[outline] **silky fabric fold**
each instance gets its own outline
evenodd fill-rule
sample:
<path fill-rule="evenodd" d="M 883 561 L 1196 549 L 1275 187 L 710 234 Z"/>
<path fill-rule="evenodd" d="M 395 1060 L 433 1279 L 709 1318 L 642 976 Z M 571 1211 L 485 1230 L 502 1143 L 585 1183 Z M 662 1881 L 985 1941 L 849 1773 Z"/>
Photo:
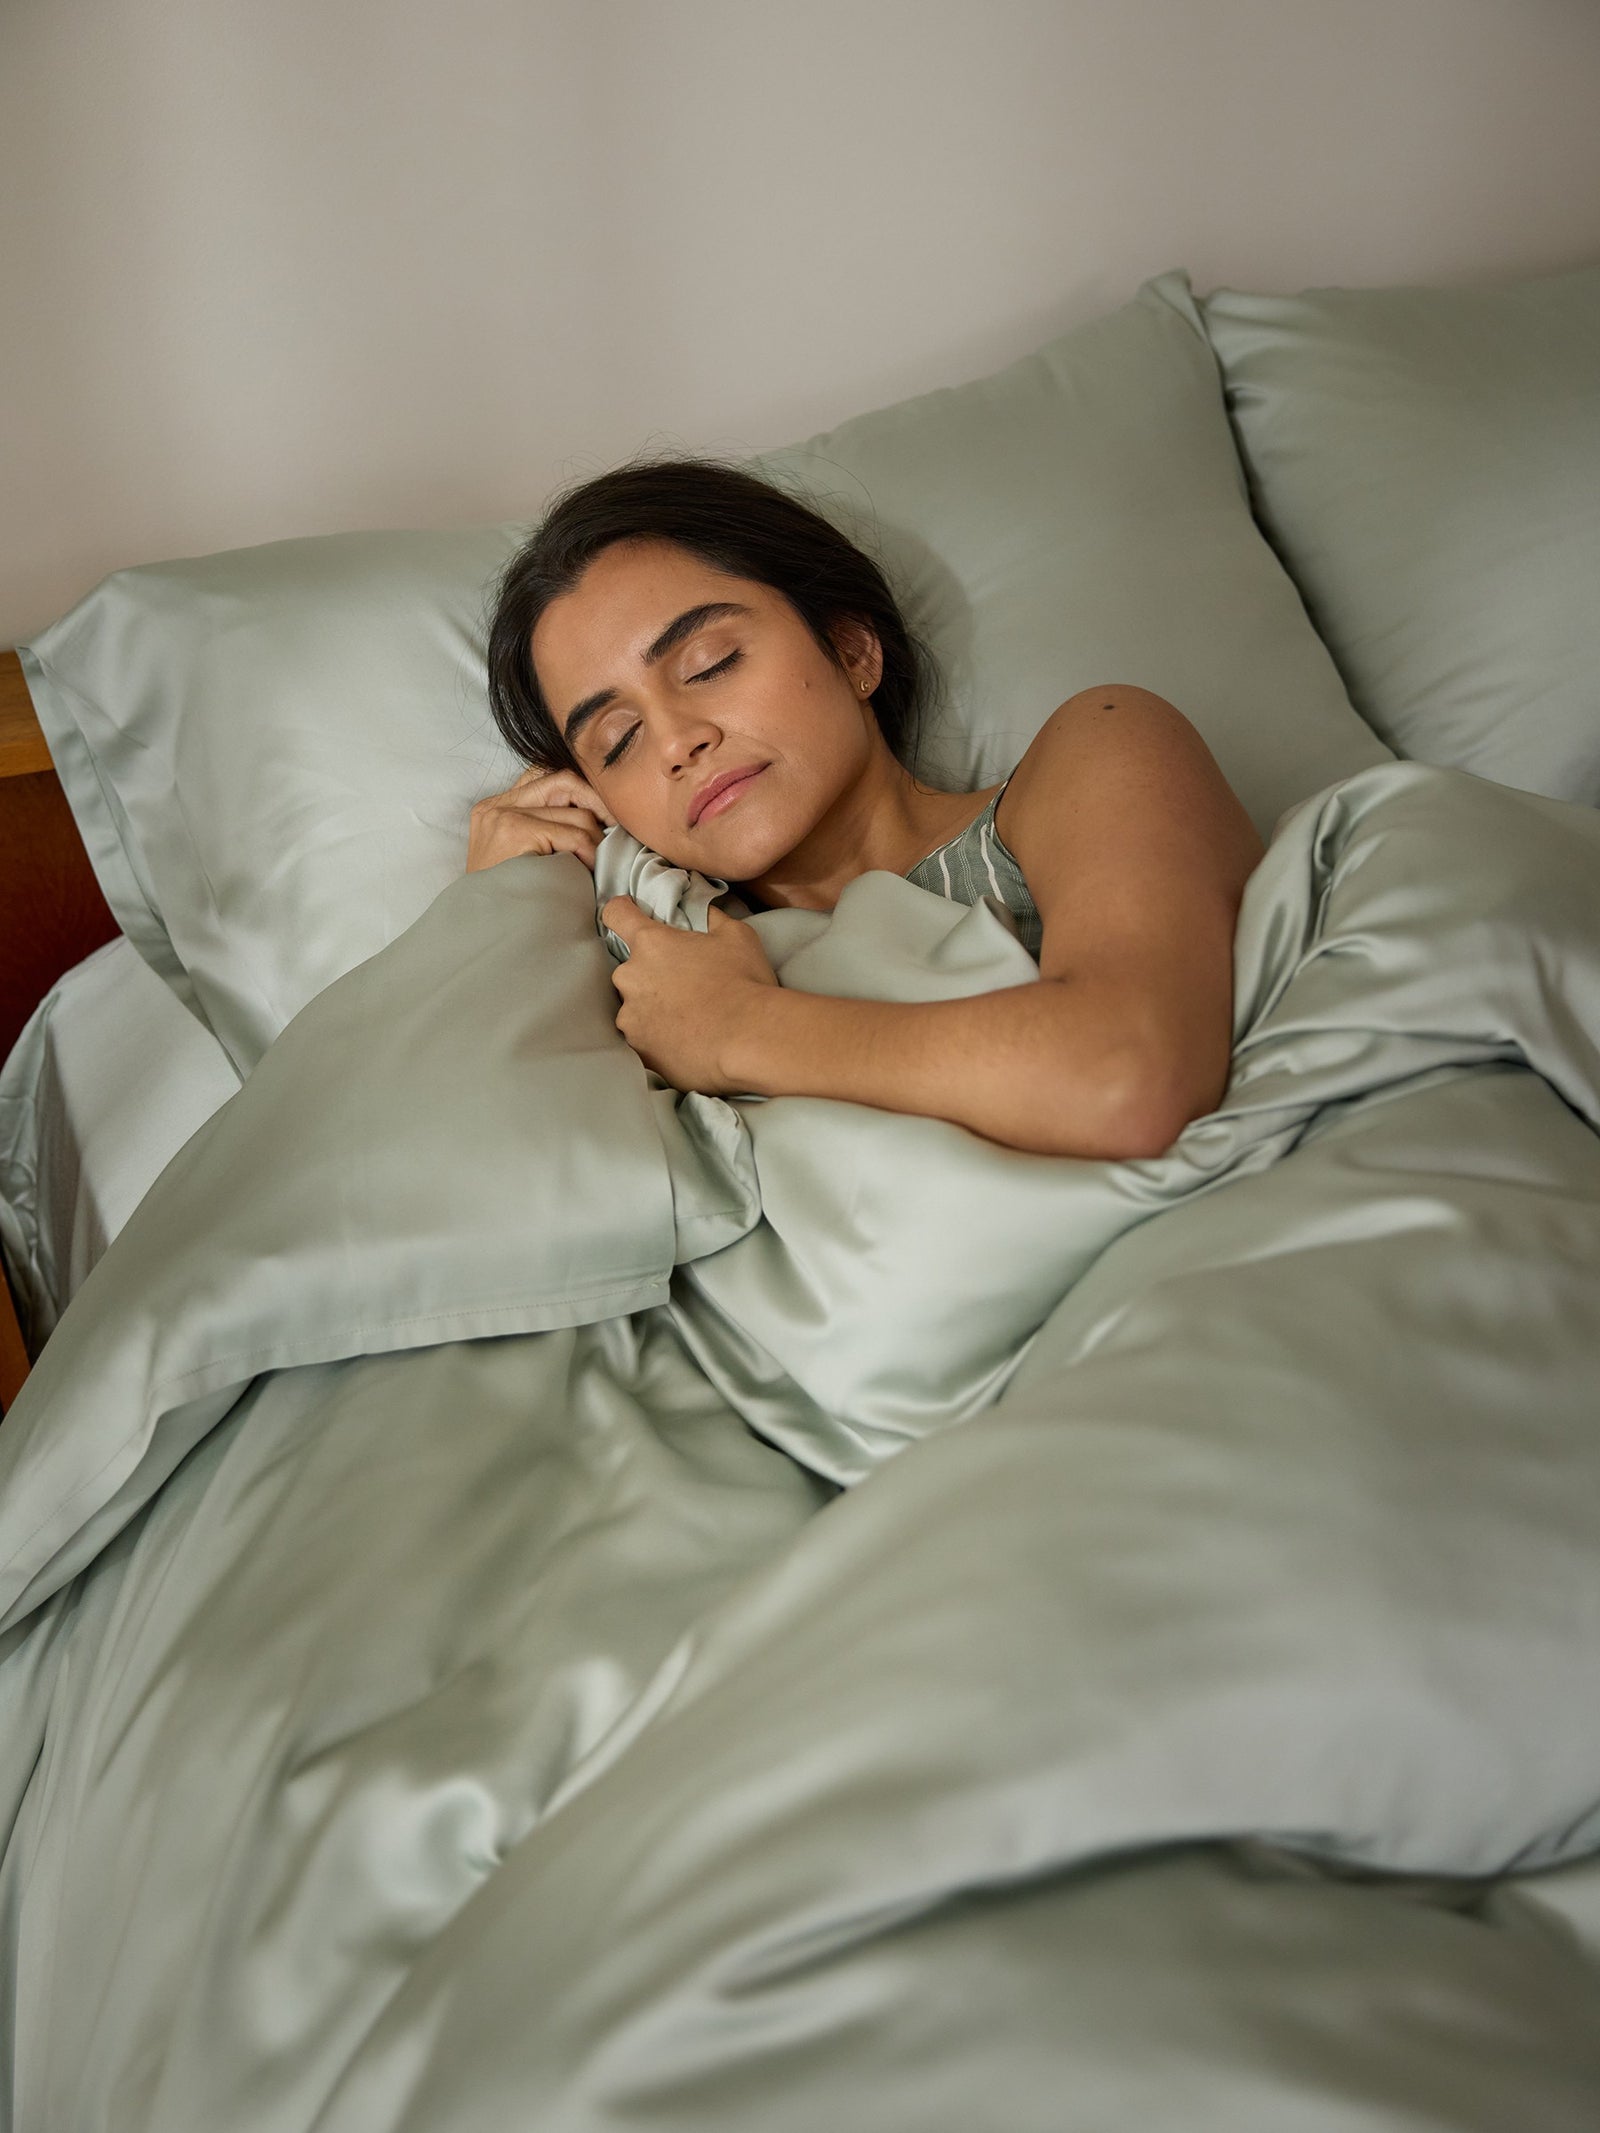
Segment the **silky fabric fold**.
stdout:
<path fill-rule="evenodd" d="M 1236 933 L 1234 1065 L 1223 1102 L 1160 1156 L 1126 1165 L 1024 1155 L 948 1123 L 826 1099 L 684 1096 L 648 1074 L 620 1036 L 596 900 L 615 892 L 571 855 L 527 856 L 452 885 L 408 933 L 315 999 L 157 1186 L 74 1299 L 0 1437 L 0 2078 L 13 2124 L 97 2133 L 388 2133 L 641 2125 L 718 2133 L 827 2124 L 1006 2129 L 1492 2133 L 1600 2116 L 1600 1705 L 1600 1431 L 1600 815 L 1407 764 L 1334 785 L 1286 818 L 1247 887 Z M 753 913 L 783 983 L 922 999 L 1040 978 L 999 915 L 869 872 L 827 913 Z M 667 923 L 702 923 L 717 884 L 652 874 Z"/>

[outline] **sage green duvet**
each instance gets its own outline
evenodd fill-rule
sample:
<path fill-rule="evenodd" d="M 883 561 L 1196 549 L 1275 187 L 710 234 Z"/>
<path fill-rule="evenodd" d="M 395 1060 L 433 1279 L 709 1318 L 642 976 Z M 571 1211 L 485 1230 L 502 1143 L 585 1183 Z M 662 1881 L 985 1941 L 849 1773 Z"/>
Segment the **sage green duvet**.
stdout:
<path fill-rule="evenodd" d="M 72 1303 L 0 1436 L 0 2090 L 21 2133 L 493 2133 L 651 2127 L 676 2133 L 1541 2132 L 1600 2121 L 1600 814 L 1445 771 L 1393 764 L 1344 780 L 1287 816 L 1250 885 L 1238 929 L 1235 1068 L 1224 1103 L 1159 1159 L 1110 1165 L 1022 1155 L 940 1122 L 823 1100 L 678 1097 L 622 1043 L 595 900 L 628 886 L 660 917 L 701 926 L 716 889 L 611 834 L 595 879 L 571 856 L 518 859 L 452 884 L 406 935 L 313 1000 L 164 1174 Z M 873 872 L 827 913 L 753 918 L 785 984 L 922 1000 L 1037 979 L 1005 919 Z"/>

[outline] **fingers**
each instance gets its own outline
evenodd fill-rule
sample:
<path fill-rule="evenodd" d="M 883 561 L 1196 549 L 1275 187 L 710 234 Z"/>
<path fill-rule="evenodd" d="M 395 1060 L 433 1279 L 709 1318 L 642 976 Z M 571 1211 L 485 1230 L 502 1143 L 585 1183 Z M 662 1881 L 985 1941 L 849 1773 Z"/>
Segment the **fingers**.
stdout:
<path fill-rule="evenodd" d="M 475 819 L 470 834 L 467 871 L 472 872 L 516 856 L 572 852 L 594 871 L 601 831 L 593 819 L 577 809 L 560 811 L 567 819 L 557 819 L 549 812 L 538 814 L 502 808 Z"/>
<path fill-rule="evenodd" d="M 515 801 L 509 794 L 498 794 L 475 804 L 470 813 L 470 833 L 475 840 L 508 841 L 520 849 L 547 849 L 536 839 L 546 829 L 572 831 L 596 847 L 607 826 L 592 810 L 575 805 L 539 806 Z M 566 838 L 561 839 L 562 848 L 568 848 Z"/>
<path fill-rule="evenodd" d="M 563 825 L 557 824 L 550 829 L 551 849 L 569 851 L 582 859 L 592 872 L 596 862 L 598 846 L 598 831 L 577 824 L 570 830 Z"/>
<path fill-rule="evenodd" d="M 599 907 L 599 918 L 620 937 L 627 938 L 630 932 L 651 928 L 672 930 L 642 907 L 632 895 L 626 892 L 618 892 Z M 709 929 L 742 923 L 712 904 L 708 909 Z"/>
<path fill-rule="evenodd" d="M 600 840 L 616 820 L 599 796 L 582 778 L 568 771 L 547 772 L 530 766 L 505 791 L 481 798 L 470 810 L 468 872 L 517 856 L 568 851 L 581 858 L 593 873 Z"/>
<path fill-rule="evenodd" d="M 554 790 L 542 782 L 524 787 L 515 787 L 476 804 L 490 808 L 499 808 L 509 813 L 564 813 L 579 809 L 598 818 L 596 796 L 574 791 Z"/>
<path fill-rule="evenodd" d="M 528 818 L 559 825 L 577 827 L 591 833 L 598 839 L 607 825 L 591 809 L 573 804 L 568 805 L 532 807 L 505 810 L 510 819 Z"/>
<path fill-rule="evenodd" d="M 531 766 L 521 774 L 502 797 L 519 806 L 578 806 L 595 815 L 607 826 L 615 826 L 615 818 L 592 786 L 579 776 L 569 771 L 548 772 Z"/>
<path fill-rule="evenodd" d="M 601 923 L 631 947 L 635 935 L 645 927 L 656 923 L 638 905 L 633 897 L 626 893 L 620 893 L 609 898 L 598 910 Z"/>

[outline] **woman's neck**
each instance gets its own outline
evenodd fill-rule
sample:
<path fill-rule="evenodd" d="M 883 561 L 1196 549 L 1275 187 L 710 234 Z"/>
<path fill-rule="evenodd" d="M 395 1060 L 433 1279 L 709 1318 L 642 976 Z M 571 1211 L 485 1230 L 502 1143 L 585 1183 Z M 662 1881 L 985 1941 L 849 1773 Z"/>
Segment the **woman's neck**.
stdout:
<path fill-rule="evenodd" d="M 998 787 L 980 793 L 943 791 L 921 783 L 884 749 L 885 764 L 863 778 L 810 834 L 763 876 L 740 885 L 764 906 L 832 911 L 845 885 L 866 871 L 877 869 L 904 874 L 973 821 Z"/>

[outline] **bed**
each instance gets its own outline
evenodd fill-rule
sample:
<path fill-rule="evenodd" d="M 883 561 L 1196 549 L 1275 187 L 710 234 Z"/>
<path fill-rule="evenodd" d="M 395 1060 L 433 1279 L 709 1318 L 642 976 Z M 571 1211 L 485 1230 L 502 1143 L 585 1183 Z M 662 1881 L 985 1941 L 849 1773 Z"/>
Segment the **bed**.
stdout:
<path fill-rule="evenodd" d="M 1137 680 L 1188 710 L 1269 842 L 1237 928 L 1234 1068 L 1223 1102 L 1160 1157 L 1115 1165 L 1024 1155 L 940 1121 L 819 1099 L 683 1096 L 621 1042 L 598 903 L 625 888 L 664 923 L 700 928 L 728 884 L 675 868 L 613 829 L 591 875 L 568 854 L 461 873 L 467 810 L 509 777 L 481 697 L 486 591 L 522 527 L 313 539 L 119 572 L 21 652 L 6 745 L 46 789 L 81 915 L 34 955 L 0 1089 L 0 1239 L 18 1306 L 0 1439 L 0 2087 L 18 2129 L 747 2129 L 1582 2129 L 1600 2113 L 1600 650 L 1600 267 L 1498 289 L 1195 293 L 1180 269 L 1000 374 L 872 413 L 759 461 L 873 546 L 949 682 L 922 760 L 969 789 L 1001 775 L 1076 678 Z M 902 1000 L 964 996 L 1038 977 L 1004 916 L 871 872 L 832 911 L 753 915 L 781 983 Z"/>
<path fill-rule="evenodd" d="M 170 1159 L 239 1085 L 239 1076 L 215 1041 L 157 979 L 120 933 L 68 967 L 46 992 L 0 1072 L 0 1221 L 10 1279 L 17 1289 L 17 1329 L 25 1350 L 41 1348 L 88 1273 Z"/>

